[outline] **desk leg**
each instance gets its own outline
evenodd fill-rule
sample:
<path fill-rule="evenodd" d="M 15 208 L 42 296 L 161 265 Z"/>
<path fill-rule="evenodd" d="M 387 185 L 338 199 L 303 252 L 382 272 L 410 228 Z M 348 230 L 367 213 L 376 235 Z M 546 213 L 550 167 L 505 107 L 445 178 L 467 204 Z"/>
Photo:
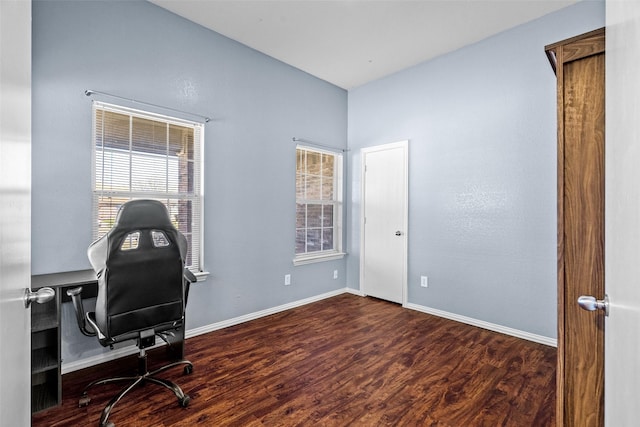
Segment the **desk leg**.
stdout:
<path fill-rule="evenodd" d="M 171 361 L 176 361 L 184 359 L 184 345 L 185 327 L 183 323 L 182 327 L 175 331 L 174 330 L 173 336 L 168 336 L 167 339 L 169 345 L 166 346 L 167 355 Z"/>

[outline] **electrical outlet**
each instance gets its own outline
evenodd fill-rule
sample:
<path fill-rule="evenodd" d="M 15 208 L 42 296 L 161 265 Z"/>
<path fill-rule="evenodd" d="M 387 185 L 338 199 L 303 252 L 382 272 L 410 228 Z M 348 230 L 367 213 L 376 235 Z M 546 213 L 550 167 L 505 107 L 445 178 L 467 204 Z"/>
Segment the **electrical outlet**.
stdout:
<path fill-rule="evenodd" d="M 333 273 L 333 279 L 338 279 L 338 270 L 334 270 Z"/>
<path fill-rule="evenodd" d="M 425 288 L 428 287 L 428 277 L 426 276 L 421 276 L 420 286 Z"/>
<path fill-rule="evenodd" d="M 291 276 L 290 274 L 286 274 L 284 278 L 284 285 L 287 286 L 291 285 Z"/>

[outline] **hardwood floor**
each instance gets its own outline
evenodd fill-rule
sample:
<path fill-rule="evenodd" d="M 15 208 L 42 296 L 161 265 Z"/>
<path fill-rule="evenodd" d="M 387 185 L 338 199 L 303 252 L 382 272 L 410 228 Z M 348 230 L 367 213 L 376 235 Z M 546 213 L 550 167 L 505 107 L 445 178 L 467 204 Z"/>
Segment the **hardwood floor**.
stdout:
<path fill-rule="evenodd" d="M 153 385 L 138 388 L 117 404 L 109 419 L 118 426 L 351 426 L 445 426 L 458 427 L 481 426 L 550 426 L 555 424 L 555 381 L 556 349 L 407 309 L 384 301 L 345 294 L 260 319 L 186 340 L 186 354 L 194 364 L 194 373 L 185 376 L 179 367 L 163 376 L 177 382 L 192 399 L 189 408 L 181 408 L 171 393 Z M 83 386 L 94 379 L 135 368 L 135 357 L 63 375 L 63 406 L 33 415 L 33 426 L 97 426 L 102 408 L 121 386 L 115 385 L 95 387 L 91 392 L 92 402 L 88 407 L 77 408 L 77 399 Z M 150 369 L 165 353 L 156 351 L 150 358 Z"/>

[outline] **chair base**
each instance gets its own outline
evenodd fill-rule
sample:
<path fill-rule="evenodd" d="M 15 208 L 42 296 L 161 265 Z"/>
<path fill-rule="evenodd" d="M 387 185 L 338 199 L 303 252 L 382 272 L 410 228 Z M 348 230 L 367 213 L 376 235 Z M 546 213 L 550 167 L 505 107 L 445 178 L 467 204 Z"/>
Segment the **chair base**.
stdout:
<path fill-rule="evenodd" d="M 182 391 L 178 385 L 168 380 L 156 377 L 156 375 L 167 370 L 177 366 L 184 366 L 184 374 L 190 374 L 193 370 L 193 364 L 187 360 L 178 361 L 162 367 L 151 372 L 147 372 L 147 356 L 143 348 L 141 350 L 138 359 L 138 375 L 134 376 L 119 377 L 107 378 L 94 381 L 86 386 L 79 401 L 79 408 L 89 404 L 91 400 L 88 394 L 88 390 L 94 386 L 120 382 L 131 382 L 111 399 L 102 412 L 99 424 L 100 427 L 115 427 L 113 423 L 108 421 L 109 416 L 114 406 L 129 392 L 139 385 L 150 383 L 164 387 L 172 391 L 178 400 L 178 404 L 182 407 L 187 407 L 190 402 L 190 397 Z"/>

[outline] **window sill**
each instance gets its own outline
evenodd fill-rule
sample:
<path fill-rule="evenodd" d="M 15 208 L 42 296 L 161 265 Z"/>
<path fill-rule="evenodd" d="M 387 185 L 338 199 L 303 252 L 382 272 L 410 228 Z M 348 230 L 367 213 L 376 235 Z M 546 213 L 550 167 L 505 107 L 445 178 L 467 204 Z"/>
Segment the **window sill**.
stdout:
<path fill-rule="evenodd" d="M 329 261 L 342 259 L 347 253 L 341 253 L 335 252 L 333 253 L 324 254 L 318 255 L 309 255 L 302 257 L 295 258 L 293 261 L 294 266 L 304 265 L 313 263 Z"/>
<path fill-rule="evenodd" d="M 193 274 L 196 276 L 197 280 L 197 282 L 201 282 L 206 281 L 207 277 L 211 274 L 207 271 L 200 271 L 196 273 Z"/>

